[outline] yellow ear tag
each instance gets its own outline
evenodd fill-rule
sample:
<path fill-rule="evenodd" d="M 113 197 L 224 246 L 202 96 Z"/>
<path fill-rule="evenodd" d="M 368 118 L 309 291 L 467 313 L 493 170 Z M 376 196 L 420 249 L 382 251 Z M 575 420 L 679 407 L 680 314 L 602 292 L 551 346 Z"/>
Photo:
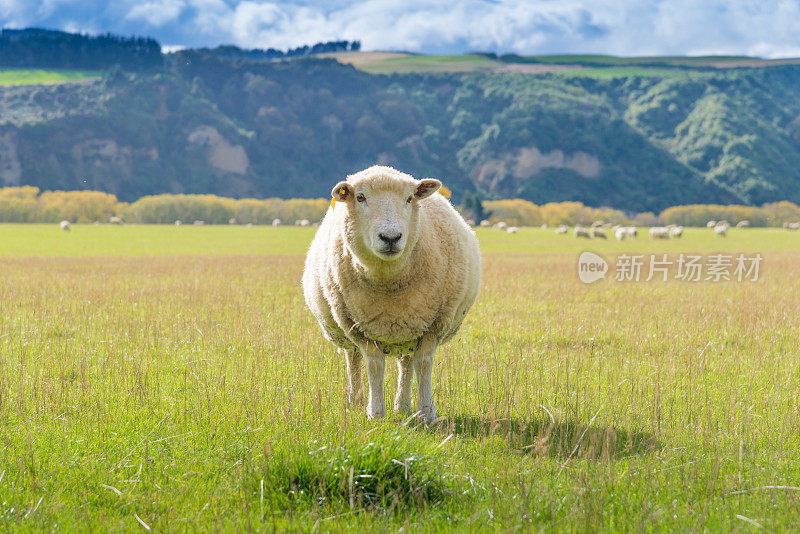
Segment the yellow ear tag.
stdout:
<path fill-rule="evenodd" d="M 335 209 L 336 198 L 332 198 L 331 203 L 331 205 L 330 203 L 332 209 Z"/>

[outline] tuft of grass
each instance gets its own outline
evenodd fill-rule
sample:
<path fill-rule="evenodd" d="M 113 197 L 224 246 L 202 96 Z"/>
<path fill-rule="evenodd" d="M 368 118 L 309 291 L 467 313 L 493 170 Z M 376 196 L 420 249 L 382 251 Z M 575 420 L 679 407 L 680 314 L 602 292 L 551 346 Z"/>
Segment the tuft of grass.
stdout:
<path fill-rule="evenodd" d="M 268 480 L 269 498 L 284 508 L 301 505 L 309 507 L 316 505 L 355 510 L 394 512 L 406 511 L 410 508 L 424 510 L 438 507 L 455 496 L 463 494 L 463 489 L 456 484 L 457 478 L 442 471 L 435 447 L 413 435 L 412 431 L 402 427 L 376 434 L 366 443 L 350 440 L 338 445 L 316 440 L 304 447 L 272 456 L 267 456 L 262 467 L 253 472 L 254 480 L 258 478 L 259 494 L 264 480 Z"/>

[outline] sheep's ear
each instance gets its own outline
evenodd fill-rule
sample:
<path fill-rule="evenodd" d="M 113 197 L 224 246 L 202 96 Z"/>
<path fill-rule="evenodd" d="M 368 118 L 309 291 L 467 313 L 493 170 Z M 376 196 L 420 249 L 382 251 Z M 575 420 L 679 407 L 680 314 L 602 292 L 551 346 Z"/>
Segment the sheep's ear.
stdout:
<path fill-rule="evenodd" d="M 426 198 L 430 196 L 440 189 L 442 185 L 440 181 L 435 179 L 424 179 L 419 182 L 415 192 L 415 197 L 418 199 L 422 199 Z"/>
<path fill-rule="evenodd" d="M 346 201 L 353 196 L 352 187 L 345 181 L 341 181 L 332 189 L 331 194 L 333 199 L 337 201 Z"/>

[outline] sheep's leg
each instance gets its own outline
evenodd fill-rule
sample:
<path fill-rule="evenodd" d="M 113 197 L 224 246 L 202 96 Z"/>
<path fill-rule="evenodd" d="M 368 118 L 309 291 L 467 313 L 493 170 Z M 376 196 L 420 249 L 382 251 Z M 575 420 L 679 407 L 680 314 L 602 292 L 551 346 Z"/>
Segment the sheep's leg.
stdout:
<path fill-rule="evenodd" d="M 364 397 L 362 387 L 361 376 L 362 362 L 363 358 L 361 352 L 357 349 L 352 350 L 343 350 L 347 364 L 348 382 L 348 400 L 351 405 L 360 404 L 364 402 Z"/>
<path fill-rule="evenodd" d="M 372 419 L 378 419 L 384 417 L 386 413 L 383 388 L 384 382 L 385 356 L 379 348 L 371 346 L 364 349 L 369 389 L 369 402 L 367 408 L 367 416 Z"/>
<path fill-rule="evenodd" d="M 418 410 L 428 423 L 436 419 L 436 413 L 432 395 L 432 378 L 433 356 L 438 345 L 437 340 L 423 338 L 420 343 L 418 348 L 414 355 L 414 365 L 417 377 L 418 387 Z"/>
<path fill-rule="evenodd" d="M 398 382 L 397 391 L 395 399 L 394 410 L 399 411 L 412 412 L 412 401 L 411 394 L 413 374 L 413 356 L 409 354 L 398 356 Z"/>

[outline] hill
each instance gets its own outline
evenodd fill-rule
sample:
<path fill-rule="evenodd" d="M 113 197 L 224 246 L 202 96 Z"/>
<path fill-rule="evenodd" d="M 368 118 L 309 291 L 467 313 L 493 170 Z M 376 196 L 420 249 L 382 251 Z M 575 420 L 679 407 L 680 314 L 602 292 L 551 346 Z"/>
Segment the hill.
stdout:
<path fill-rule="evenodd" d="M 536 60 L 473 55 L 450 58 L 386 54 L 376 61 L 406 61 L 402 73 L 374 74 L 341 61 L 366 55 L 350 52 L 330 57 L 269 61 L 191 50 L 163 56 L 161 64 L 145 68 L 111 67 L 76 84 L 0 86 L 0 186 L 27 184 L 46 189 L 91 189 L 108 191 L 128 201 L 153 193 L 210 193 L 238 197 L 320 197 L 343 175 L 376 163 L 390 164 L 418 175 L 441 177 L 457 197 L 470 190 L 489 198 L 521 197 L 536 202 L 571 200 L 635 211 L 658 211 L 670 205 L 694 203 L 761 203 L 785 199 L 800 203 L 800 65 L 783 64 L 744 68 L 719 68 L 718 61 L 741 62 L 751 58 L 688 59 L 679 65 L 658 61 L 605 62 L 595 58 Z M 428 65 L 425 75 L 405 67 L 415 62 Z"/>

